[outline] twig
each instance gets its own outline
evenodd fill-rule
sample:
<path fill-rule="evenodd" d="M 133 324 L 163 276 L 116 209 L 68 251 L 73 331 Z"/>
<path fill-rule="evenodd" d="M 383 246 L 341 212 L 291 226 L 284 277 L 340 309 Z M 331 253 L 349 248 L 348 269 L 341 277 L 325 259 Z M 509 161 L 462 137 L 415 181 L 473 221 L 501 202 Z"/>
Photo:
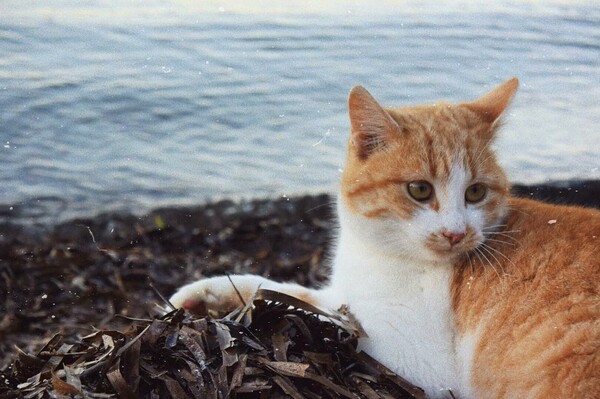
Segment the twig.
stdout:
<path fill-rule="evenodd" d="M 243 297 L 237 288 L 232 279 L 229 273 L 226 272 L 225 274 L 232 285 L 235 291 L 243 306 L 244 307 L 246 307 L 246 303 Z"/>
<path fill-rule="evenodd" d="M 152 283 L 149 284 L 149 285 L 157 296 L 173 310 L 175 310 L 177 309 L 169 300 L 164 297 Z"/>

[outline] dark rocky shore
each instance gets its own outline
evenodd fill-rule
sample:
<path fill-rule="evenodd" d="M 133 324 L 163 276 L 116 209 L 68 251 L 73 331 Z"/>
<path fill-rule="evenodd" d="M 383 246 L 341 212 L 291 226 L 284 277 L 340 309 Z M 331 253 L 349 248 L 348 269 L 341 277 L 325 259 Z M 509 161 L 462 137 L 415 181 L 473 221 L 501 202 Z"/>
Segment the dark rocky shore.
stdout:
<path fill-rule="evenodd" d="M 307 286 L 315 286 L 326 279 L 327 273 L 323 265 L 331 246 L 334 222 L 332 205 L 335 199 L 327 195 L 239 202 L 223 201 L 196 207 L 158 209 L 144 216 L 105 214 L 89 219 L 81 219 L 43 228 L 10 224 L 0 225 L 0 378 L 0 391 L 11 371 L 11 363 L 19 349 L 32 354 L 57 333 L 74 339 L 99 329 L 123 329 L 132 322 L 115 314 L 136 318 L 148 318 L 155 310 L 155 303 L 162 303 L 157 291 L 167 297 L 180 285 L 199 278 L 226 273 L 256 273 L 278 280 L 296 281 Z M 600 181 L 587 181 L 535 186 L 514 186 L 516 195 L 558 203 L 600 207 Z"/>

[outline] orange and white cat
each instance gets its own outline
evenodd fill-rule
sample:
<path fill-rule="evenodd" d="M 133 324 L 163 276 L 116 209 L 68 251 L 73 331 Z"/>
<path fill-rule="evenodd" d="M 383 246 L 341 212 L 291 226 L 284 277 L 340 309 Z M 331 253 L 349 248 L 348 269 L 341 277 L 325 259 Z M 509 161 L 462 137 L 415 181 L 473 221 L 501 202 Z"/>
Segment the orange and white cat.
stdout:
<path fill-rule="evenodd" d="M 450 398 L 449 390 L 459 398 L 600 398 L 600 214 L 597 210 L 553 205 L 509 197 L 509 184 L 490 147 L 496 133 L 500 117 L 519 84 L 513 77 L 472 102 L 436 104 L 383 109 L 363 87 L 354 87 L 349 94 L 350 134 L 338 201 L 339 234 L 329 284 L 318 290 L 249 275 L 230 276 L 246 300 L 259 287 L 281 291 L 325 308 L 336 309 L 345 303 L 369 336 L 360 340 L 360 348 L 405 378 L 424 389 L 429 398 Z M 172 304 L 192 309 L 201 304 L 211 309 L 228 310 L 239 306 L 239 299 L 227 277 L 215 277 L 183 286 L 171 299 Z"/>

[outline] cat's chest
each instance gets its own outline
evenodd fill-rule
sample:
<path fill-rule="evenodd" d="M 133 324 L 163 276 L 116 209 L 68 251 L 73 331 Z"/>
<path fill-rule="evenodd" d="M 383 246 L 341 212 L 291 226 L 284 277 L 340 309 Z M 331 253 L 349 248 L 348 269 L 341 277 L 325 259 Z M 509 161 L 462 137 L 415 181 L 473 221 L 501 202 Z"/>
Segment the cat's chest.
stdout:
<path fill-rule="evenodd" d="M 419 276 L 415 278 L 398 279 L 388 278 L 384 284 L 376 283 L 369 287 L 368 280 L 364 280 L 359 290 L 355 284 L 348 292 L 348 304 L 350 309 L 361 322 L 370 336 L 386 337 L 386 342 L 395 342 L 398 349 L 418 359 L 427 359 L 433 356 L 454 356 L 455 327 L 451 308 L 447 273 L 440 271 Z"/>
<path fill-rule="evenodd" d="M 457 392 L 461 390 L 456 384 L 462 380 L 457 365 L 454 322 L 450 304 L 450 268 L 425 269 L 408 264 L 385 265 L 386 260 L 370 258 L 381 268 L 374 268 L 368 273 L 356 273 L 343 283 L 349 308 L 362 325 L 369 337 L 361 341 L 362 348 L 394 371 L 427 390 L 428 394 L 434 397 L 444 389 L 451 387 Z"/>

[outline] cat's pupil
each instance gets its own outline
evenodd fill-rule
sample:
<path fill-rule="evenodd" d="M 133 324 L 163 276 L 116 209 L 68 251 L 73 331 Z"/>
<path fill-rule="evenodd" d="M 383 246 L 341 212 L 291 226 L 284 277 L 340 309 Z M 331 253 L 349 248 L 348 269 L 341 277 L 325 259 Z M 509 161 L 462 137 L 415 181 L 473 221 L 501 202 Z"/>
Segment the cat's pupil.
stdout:
<path fill-rule="evenodd" d="M 408 183 L 408 191 L 411 197 L 420 202 L 427 201 L 432 197 L 433 193 L 433 188 L 431 184 L 425 181 L 417 181 Z"/>

